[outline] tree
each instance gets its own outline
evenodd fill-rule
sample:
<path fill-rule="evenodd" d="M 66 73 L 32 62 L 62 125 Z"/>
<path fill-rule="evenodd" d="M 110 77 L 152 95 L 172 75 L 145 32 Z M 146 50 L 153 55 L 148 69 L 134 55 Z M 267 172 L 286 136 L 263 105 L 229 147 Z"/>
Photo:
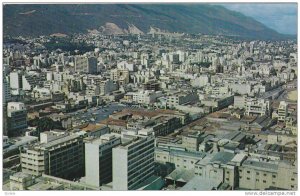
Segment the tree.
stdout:
<path fill-rule="evenodd" d="M 45 131 L 49 131 L 55 129 L 65 129 L 62 126 L 61 122 L 55 121 L 48 117 L 44 117 L 42 118 L 36 118 L 28 122 L 29 125 L 31 126 L 35 126 L 37 131 L 38 135 L 43 132 Z"/>
<path fill-rule="evenodd" d="M 276 76 L 277 74 L 276 70 L 274 69 L 276 68 L 271 68 L 270 73 L 271 76 Z"/>

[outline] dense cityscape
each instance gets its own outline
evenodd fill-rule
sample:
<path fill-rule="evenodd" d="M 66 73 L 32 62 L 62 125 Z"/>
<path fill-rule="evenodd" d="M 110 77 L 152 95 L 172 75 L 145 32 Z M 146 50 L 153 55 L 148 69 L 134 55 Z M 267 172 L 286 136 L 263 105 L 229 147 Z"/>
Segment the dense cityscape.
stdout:
<path fill-rule="evenodd" d="M 92 30 L 87 33 L 67 35 L 62 33 L 33 37 L 5 37 L 3 47 L 3 190 L 188 190 L 297 190 L 297 71 L 297 40 L 270 41 L 238 39 L 229 36 L 179 33 L 170 33 L 153 28 L 147 33 L 140 32 L 135 26 L 131 26 L 131 32 L 126 34 L 116 31 L 110 34 Z M 113 24 L 107 24 L 117 29 Z"/>

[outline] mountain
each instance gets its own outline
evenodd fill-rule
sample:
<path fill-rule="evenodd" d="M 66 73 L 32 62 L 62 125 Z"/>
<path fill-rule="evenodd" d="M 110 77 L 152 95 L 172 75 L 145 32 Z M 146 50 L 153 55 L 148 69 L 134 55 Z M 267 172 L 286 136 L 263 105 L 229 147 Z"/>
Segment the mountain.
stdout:
<path fill-rule="evenodd" d="M 251 18 L 217 5 L 201 4 L 5 4 L 3 10 L 3 28 L 4 35 L 19 36 L 19 35 L 28 36 L 48 35 L 56 33 L 69 34 L 83 32 L 88 32 L 88 30 L 99 30 L 106 33 L 114 33 L 121 34 L 130 32 L 139 33 L 147 33 L 152 29 L 159 29 L 163 31 L 184 33 L 224 35 L 258 39 L 280 39 L 286 37 L 280 34 Z"/>

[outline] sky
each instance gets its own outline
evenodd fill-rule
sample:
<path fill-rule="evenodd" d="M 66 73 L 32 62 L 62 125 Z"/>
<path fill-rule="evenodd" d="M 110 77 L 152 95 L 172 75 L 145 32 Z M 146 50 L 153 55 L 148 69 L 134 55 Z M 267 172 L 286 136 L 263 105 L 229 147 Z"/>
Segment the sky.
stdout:
<path fill-rule="evenodd" d="M 280 33 L 287 34 L 297 34 L 297 3 L 288 3 L 274 4 L 268 3 L 270 4 L 262 3 L 263 4 L 257 3 L 241 3 L 237 4 L 233 3 L 234 4 L 222 4 L 225 8 L 232 10 L 237 11 L 247 16 L 251 17 L 267 26 L 268 27 L 273 29 Z"/>

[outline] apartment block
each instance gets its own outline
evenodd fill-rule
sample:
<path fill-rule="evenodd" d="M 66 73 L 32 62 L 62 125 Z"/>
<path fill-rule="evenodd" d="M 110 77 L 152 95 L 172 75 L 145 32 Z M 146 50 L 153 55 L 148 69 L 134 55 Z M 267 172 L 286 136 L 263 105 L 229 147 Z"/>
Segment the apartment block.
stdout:
<path fill-rule="evenodd" d="M 197 94 L 189 93 L 178 93 L 174 94 L 170 96 L 168 96 L 167 101 L 167 106 L 170 107 L 174 107 L 174 106 L 187 104 L 192 102 L 196 102 L 199 101 L 199 98 Z"/>
<path fill-rule="evenodd" d="M 21 131 L 28 127 L 27 122 L 27 110 L 24 103 L 18 102 L 10 102 L 7 104 L 7 108 L 8 132 L 8 136 L 11 136 L 20 131 Z"/>
<path fill-rule="evenodd" d="M 95 57 L 77 56 L 75 58 L 75 71 L 78 73 L 91 73 L 89 74 L 97 73 L 97 59 Z"/>
<path fill-rule="evenodd" d="M 268 115 L 270 110 L 270 105 L 269 101 L 268 101 L 261 99 L 253 99 L 246 102 L 246 109 L 245 114 L 248 115 L 258 115 L 262 116 L 264 115 Z"/>
<path fill-rule="evenodd" d="M 278 121 L 285 121 L 288 113 L 288 105 L 285 101 L 281 101 L 278 108 Z"/>
<path fill-rule="evenodd" d="M 84 170 L 84 149 L 83 140 L 82 136 L 77 135 L 68 135 L 64 137 L 59 136 L 56 138 L 52 136 L 48 139 L 42 140 L 46 143 L 40 143 L 36 145 L 25 147 L 20 151 L 21 162 L 22 172 L 38 176 L 44 174 L 62 178 L 71 179 L 83 176 Z"/>
<path fill-rule="evenodd" d="M 126 142 L 115 148 L 113 148 L 113 190 L 133 190 L 136 186 L 144 181 L 153 175 L 154 169 L 154 135 L 139 135 L 135 137 L 128 142 Z"/>
<path fill-rule="evenodd" d="M 252 158 L 248 158 L 242 165 L 239 169 L 239 187 L 252 190 L 262 190 L 276 188 L 291 190 L 297 190 L 297 168 L 283 161 L 272 161 L 264 160 L 264 161 Z"/>
<path fill-rule="evenodd" d="M 112 149 L 117 146 L 121 144 L 121 138 L 111 134 L 105 134 L 98 138 L 91 139 L 85 142 L 85 173 L 86 183 L 98 187 L 103 184 L 108 183 L 112 181 Z"/>

